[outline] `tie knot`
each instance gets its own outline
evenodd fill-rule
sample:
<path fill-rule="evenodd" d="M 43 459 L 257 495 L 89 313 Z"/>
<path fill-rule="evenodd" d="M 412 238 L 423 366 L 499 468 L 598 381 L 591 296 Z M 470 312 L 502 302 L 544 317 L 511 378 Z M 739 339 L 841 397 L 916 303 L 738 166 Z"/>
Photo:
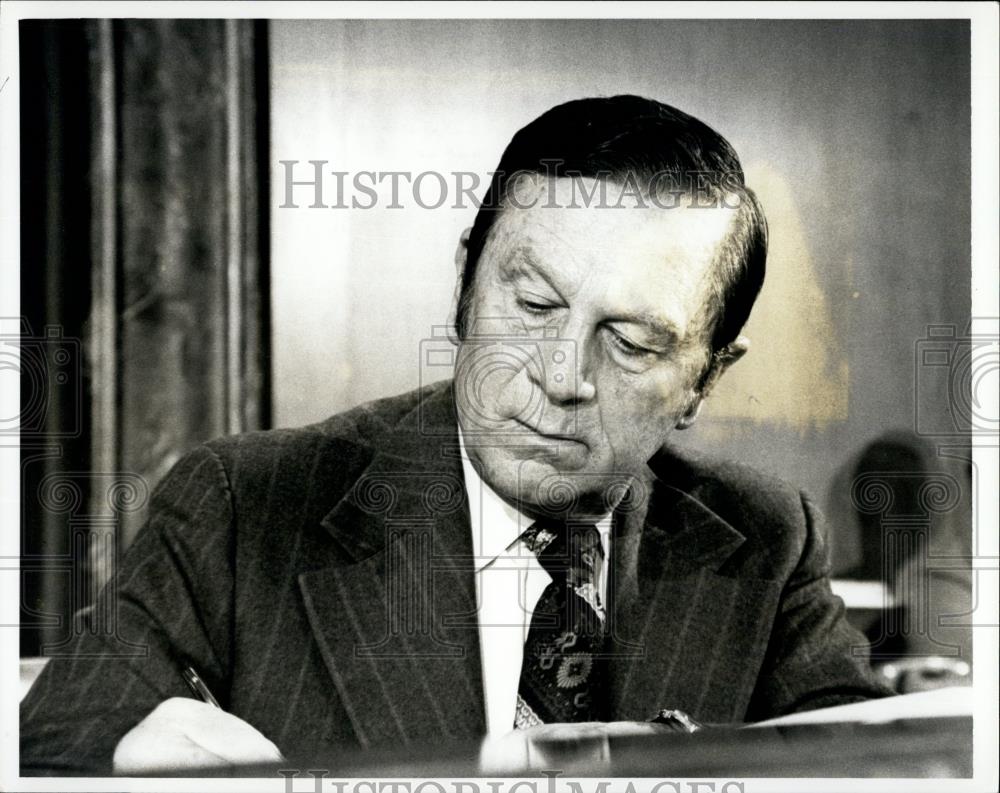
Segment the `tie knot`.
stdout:
<path fill-rule="evenodd" d="M 521 537 L 525 544 L 537 557 L 543 568 L 556 580 L 564 579 L 573 585 L 596 581 L 596 576 L 604 557 L 600 534 L 596 526 L 590 523 L 539 522 L 535 523 L 524 532 Z"/>

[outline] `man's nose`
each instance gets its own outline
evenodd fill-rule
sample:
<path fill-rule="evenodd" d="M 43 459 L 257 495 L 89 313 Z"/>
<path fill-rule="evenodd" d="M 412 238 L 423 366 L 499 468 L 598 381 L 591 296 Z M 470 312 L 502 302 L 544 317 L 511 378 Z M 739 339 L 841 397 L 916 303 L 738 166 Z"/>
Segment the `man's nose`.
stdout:
<path fill-rule="evenodd" d="M 532 368 L 532 377 L 553 404 L 573 404 L 590 401 L 596 396 L 596 389 L 590 377 L 589 354 L 590 334 L 582 327 L 573 327 L 567 325 L 542 340 L 539 345 L 539 366 Z"/>

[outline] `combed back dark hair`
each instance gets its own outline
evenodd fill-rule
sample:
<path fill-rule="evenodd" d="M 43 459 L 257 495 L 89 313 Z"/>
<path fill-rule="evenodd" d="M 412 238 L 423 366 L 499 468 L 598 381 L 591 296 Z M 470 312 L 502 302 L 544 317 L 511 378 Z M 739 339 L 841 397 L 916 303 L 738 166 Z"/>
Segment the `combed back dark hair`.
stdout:
<path fill-rule="evenodd" d="M 666 187 L 673 196 L 700 194 L 699 204 L 712 197 L 738 209 L 733 231 L 718 253 L 710 307 L 712 351 L 718 351 L 736 338 L 746 321 L 764 280 L 767 241 L 766 221 L 754 193 L 746 186 L 739 158 L 727 140 L 701 121 L 669 105 L 635 95 L 621 95 L 608 98 L 588 98 L 567 102 L 549 110 L 517 132 L 503 153 L 471 231 L 456 320 L 459 339 L 467 336 L 473 283 L 477 264 L 496 221 L 518 179 L 528 174 L 542 174 L 553 177 L 608 179 L 628 186 L 643 196 L 661 194 Z"/>

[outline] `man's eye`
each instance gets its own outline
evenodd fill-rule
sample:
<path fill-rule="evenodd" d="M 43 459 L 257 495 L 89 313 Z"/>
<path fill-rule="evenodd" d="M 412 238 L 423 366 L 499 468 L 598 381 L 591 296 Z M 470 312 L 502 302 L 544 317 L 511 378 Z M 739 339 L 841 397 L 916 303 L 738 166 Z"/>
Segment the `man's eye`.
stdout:
<path fill-rule="evenodd" d="M 611 336 L 614 346 L 622 353 L 627 356 L 635 358 L 639 358 L 655 354 L 652 350 L 635 344 L 616 333 L 612 331 Z"/>
<path fill-rule="evenodd" d="M 522 298 L 518 300 L 519 307 L 531 314 L 544 314 L 556 307 L 552 304 L 537 302 L 539 301 L 527 300 Z"/>

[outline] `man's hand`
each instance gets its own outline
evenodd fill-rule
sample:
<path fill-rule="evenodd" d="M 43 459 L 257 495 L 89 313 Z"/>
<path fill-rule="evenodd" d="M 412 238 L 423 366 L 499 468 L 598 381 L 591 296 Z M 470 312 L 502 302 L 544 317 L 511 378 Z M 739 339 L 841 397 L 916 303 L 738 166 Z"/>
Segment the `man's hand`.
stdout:
<path fill-rule="evenodd" d="M 676 733 L 673 729 L 663 724 L 631 721 L 613 722 L 552 723 L 521 730 L 514 730 L 502 736 L 491 737 L 484 741 L 480 751 L 480 769 L 482 773 L 501 775 L 521 772 L 525 769 L 559 768 L 561 763 L 570 763 L 577 768 L 592 764 L 596 767 L 607 760 L 607 739 L 617 737 L 668 734 Z"/>
<path fill-rule="evenodd" d="M 114 774 L 136 776 L 151 772 L 203 767 L 280 762 L 283 758 L 276 746 L 248 723 L 211 705 L 187 698 L 171 698 L 161 703 L 117 744 L 113 760 Z"/>
<path fill-rule="evenodd" d="M 662 734 L 669 734 L 676 731 L 667 726 L 659 723 L 632 721 L 619 721 L 615 722 L 590 722 L 545 724 L 522 730 L 514 731 L 507 735 L 524 740 L 537 742 L 554 741 L 576 741 L 593 738 L 616 737 Z"/>

